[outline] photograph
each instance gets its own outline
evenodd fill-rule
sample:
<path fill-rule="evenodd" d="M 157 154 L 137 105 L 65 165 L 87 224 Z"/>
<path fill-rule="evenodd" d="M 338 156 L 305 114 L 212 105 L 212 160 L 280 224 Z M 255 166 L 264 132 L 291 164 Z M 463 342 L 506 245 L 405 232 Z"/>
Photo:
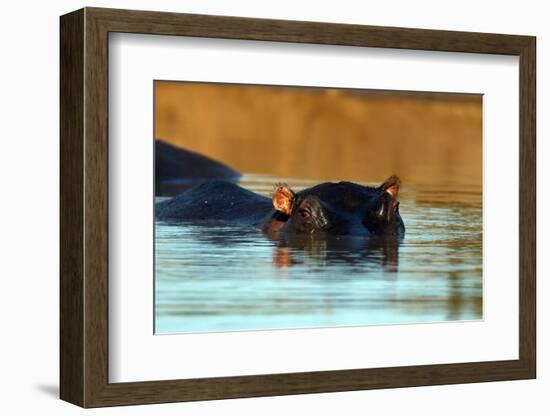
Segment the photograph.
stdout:
<path fill-rule="evenodd" d="M 536 414 L 549 384 L 540 382 L 541 305 L 539 280 L 545 232 L 540 216 L 542 183 L 537 108 L 541 93 L 541 44 L 549 26 L 532 7 L 509 9 L 496 24 L 493 5 L 483 10 L 431 14 L 404 7 L 347 10 L 340 3 L 330 12 L 293 3 L 290 12 L 249 7 L 206 8 L 155 6 L 126 9 L 96 6 L 40 13 L 42 30 L 20 35 L 38 48 L 13 46 L 30 69 L 42 55 L 60 58 L 26 81 L 8 83 L 14 90 L 11 107 L 24 109 L 8 144 L 21 144 L 21 151 L 8 151 L 9 183 L 29 195 L 28 201 L 8 191 L 16 211 L 28 212 L 26 223 L 5 215 L 20 237 L 12 242 L 23 250 L 13 269 L 29 274 L 26 265 L 35 266 L 36 290 L 29 292 L 29 278 L 7 278 L 21 286 L 9 292 L 6 310 L 19 315 L 8 332 L 27 336 L 13 345 L 41 345 L 32 366 L 15 359 L 11 379 L 27 380 L 34 385 L 11 395 L 13 408 L 28 403 L 70 414 L 89 408 L 142 413 L 146 405 L 173 413 L 174 408 L 229 414 L 250 405 L 250 414 L 278 413 L 314 408 L 332 414 L 344 408 L 384 412 L 390 401 L 396 413 L 435 415 L 451 401 L 462 415 L 474 399 L 478 410 Z M 54 94 L 60 105 L 29 106 L 20 86 L 30 84 L 34 104 L 44 102 L 34 84 L 40 85 L 46 98 Z M 23 186 L 47 176 L 42 163 L 50 163 L 53 186 Z M 36 228 L 54 226 L 59 245 L 47 243 L 48 232 Z M 36 166 L 34 178 L 18 178 L 23 166 Z M 21 307 L 21 295 L 33 292 L 32 308 Z M 56 283 L 42 276 L 46 264 L 51 264 Z M 54 197 L 48 217 L 47 201 L 36 192 Z M 58 147 L 47 138 L 58 133 Z"/>
<path fill-rule="evenodd" d="M 292 329 L 474 321 L 483 319 L 483 175 L 483 95 L 448 92 L 372 90 L 313 86 L 260 85 L 154 80 L 154 92 L 154 212 L 154 334 L 167 334 Z"/>

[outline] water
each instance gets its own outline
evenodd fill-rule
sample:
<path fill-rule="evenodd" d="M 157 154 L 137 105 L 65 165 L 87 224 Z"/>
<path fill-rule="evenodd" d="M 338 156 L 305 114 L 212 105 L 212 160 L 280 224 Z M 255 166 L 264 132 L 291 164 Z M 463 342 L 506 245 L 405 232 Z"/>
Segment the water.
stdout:
<path fill-rule="evenodd" d="M 361 238 L 298 238 L 291 241 L 272 241 L 260 231 L 250 227 L 222 226 L 172 225 L 156 222 L 155 333 L 173 333 L 276 329 L 439 322 L 482 319 L 482 222 L 481 187 L 461 184 L 435 185 L 416 184 L 402 189 L 400 193 L 400 211 L 406 226 L 405 240 L 400 244 L 372 244 Z M 275 182 L 286 182 L 296 191 L 320 182 L 246 174 L 240 184 L 253 191 L 269 196 Z"/>

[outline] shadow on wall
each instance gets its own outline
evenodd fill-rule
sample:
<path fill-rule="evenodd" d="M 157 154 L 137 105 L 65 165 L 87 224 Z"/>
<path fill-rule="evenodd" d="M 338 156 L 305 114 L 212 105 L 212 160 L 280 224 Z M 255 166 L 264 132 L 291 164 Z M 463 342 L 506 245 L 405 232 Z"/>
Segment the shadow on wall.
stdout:
<path fill-rule="evenodd" d="M 314 88 L 258 86 L 175 82 L 155 82 L 155 135 L 173 144 L 199 153 L 220 161 L 244 173 L 270 174 L 274 176 L 331 180 L 342 179 L 354 181 L 379 181 L 394 173 L 406 179 L 406 184 L 460 184 L 480 186 L 482 182 L 482 95 L 400 92 Z"/>

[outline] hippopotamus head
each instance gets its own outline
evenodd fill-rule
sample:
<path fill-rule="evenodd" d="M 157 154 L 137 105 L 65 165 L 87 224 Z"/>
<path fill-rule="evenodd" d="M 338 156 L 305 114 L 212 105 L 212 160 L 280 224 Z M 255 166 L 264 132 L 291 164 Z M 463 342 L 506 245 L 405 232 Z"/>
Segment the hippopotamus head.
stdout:
<path fill-rule="evenodd" d="M 293 192 L 286 184 L 278 184 L 273 195 L 273 204 L 276 212 L 267 225 L 267 229 L 300 234 L 321 232 L 338 235 L 400 236 L 404 234 L 405 227 L 399 213 L 399 203 L 397 199 L 400 183 L 399 179 L 395 176 L 391 176 L 378 187 L 369 187 L 348 182 L 330 183 L 323 183 L 299 192 Z"/>

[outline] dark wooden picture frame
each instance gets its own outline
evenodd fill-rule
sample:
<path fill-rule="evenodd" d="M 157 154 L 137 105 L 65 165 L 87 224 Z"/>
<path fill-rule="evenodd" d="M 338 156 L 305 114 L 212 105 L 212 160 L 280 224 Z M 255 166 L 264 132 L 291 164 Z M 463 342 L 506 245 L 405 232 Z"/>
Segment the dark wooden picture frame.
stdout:
<path fill-rule="evenodd" d="M 535 269 L 536 233 L 535 64 L 536 43 L 534 37 L 522 36 L 336 24 L 92 8 L 86 8 L 61 16 L 60 59 L 61 73 L 60 110 L 61 155 L 60 272 L 60 393 L 61 399 L 84 407 L 91 407 L 325 392 L 523 379 L 536 377 L 536 282 Z M 519 56 L 520 75 L 519 136 L 520 175 L 519 186 L 519 359 L 514 360 L 329 371 L 122 383 L 109 383 L 108 374 L 108 89 L 108 34 L 115 32 L 355 46 L 510 55 Z"/>

